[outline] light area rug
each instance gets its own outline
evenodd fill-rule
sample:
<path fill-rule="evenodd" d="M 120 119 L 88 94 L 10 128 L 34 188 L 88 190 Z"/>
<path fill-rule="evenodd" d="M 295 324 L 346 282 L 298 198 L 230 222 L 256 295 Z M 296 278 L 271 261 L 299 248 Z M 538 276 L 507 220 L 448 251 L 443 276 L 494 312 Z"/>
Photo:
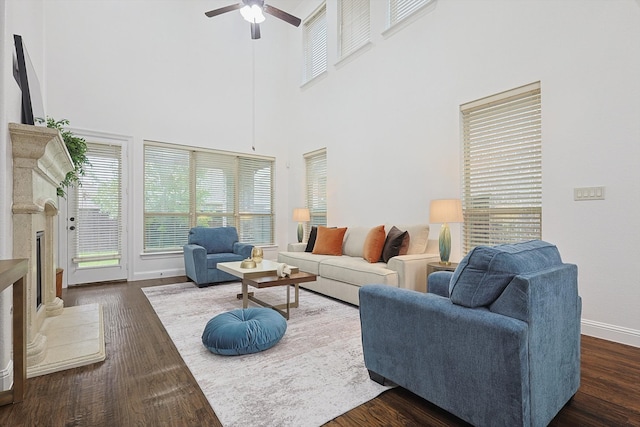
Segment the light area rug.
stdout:
<path fill-rule="evenodd" d="M 387 389 L 369 379 L 362 353 L 359 313 L 357 308 L 300 288 L 300 307 L 292 309 L 285 335 L 277 345 L 263 352 L 239 356 L 222 356 L 211 353 L 202 344 L 201 335 L 208 320 L 217 314 L 242 307 L 235 295 L 240 292 L 240 282 L 199 288 L 192 283 L 170 285 L 142 288 L 144 292 L 222 424 L 226 426 L 318 426 L 372 399 Z M 273 304 L 283 303 L 287 291 L 281 287 L 255 290 L 257 297 Z M 250 307 L 257 305 L 250 301 Z"/>

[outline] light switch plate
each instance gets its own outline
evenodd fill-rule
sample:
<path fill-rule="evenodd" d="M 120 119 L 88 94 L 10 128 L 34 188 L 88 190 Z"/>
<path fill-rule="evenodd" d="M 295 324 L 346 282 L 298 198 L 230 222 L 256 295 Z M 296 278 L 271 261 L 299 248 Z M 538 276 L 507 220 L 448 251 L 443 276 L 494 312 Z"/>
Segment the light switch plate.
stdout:
<path fill-rule="evenodd" d="M 574 201 L 600 200 L 605 200 L 605 186 L 599 186 L 597 187 L 586 187 L 574 188 Z"/>

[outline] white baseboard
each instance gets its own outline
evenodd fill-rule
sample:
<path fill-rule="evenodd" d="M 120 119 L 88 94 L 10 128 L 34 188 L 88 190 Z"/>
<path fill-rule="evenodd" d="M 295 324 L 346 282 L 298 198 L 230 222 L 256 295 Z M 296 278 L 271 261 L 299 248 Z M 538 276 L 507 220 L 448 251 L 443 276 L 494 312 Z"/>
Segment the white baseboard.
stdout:
<path fill-rule="evenodd" d="M 0 390 L 8 390 L 12 387 L 13 383 L 13 361 L 9 360 L 8 366 L 0 371 Z"/>
<path fill-rule="evenodd" d="M 581 324 L 582 328 L 581 332 L 586 335 L 636 347 L 640 347 L 640 331 L 632 329 L 584 319 L 582 319 Z"/>
<path fill-rule="evenodd" d="M 153 279 L 168 277 L 186 276 L 185 268 L 177 268 L 175 269 L 163 270 L 144 272 L 134 274 L 131 280 L 134 281 Z"/>

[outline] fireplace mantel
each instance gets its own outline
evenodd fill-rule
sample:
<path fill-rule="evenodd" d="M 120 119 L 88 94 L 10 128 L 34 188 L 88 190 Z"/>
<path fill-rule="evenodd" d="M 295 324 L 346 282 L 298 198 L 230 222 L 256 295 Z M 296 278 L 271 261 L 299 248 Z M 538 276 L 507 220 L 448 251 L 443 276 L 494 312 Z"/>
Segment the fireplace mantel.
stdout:
<path fill-rule="evenodd" d="M 41 179 L 56 189 L 69 171 L 74 170 L 72 160 L 58 130 L 44 127 L 10 123 L 9 128 L 12 142 L 14 167 L 14 191 L 13 212 L 43 212 L 46 202 L 56 204 L 57 197 L 46 197 L 42 194 L 37 194 L 40 187 L 36 187 L 33 174 L 37 174 Z M 21 185 L 20 189 L 16 193 L 16 185 Z"/>

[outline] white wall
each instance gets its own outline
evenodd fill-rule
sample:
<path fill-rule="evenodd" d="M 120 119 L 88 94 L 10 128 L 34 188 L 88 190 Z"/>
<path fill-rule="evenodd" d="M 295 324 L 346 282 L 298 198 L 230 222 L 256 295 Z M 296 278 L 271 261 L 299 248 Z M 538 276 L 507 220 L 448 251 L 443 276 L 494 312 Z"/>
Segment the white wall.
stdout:
<path fill-rule="evenodd" d="M 427 222 L 429 200 L 460 195 L 460 104 L 538 80 L 542 83 L 543 115 L 543 238 L 558 245 L 565 261 L 578 264 L 585 333 L 640 346 L 640 277 L 637 218 L 640 211 L 639 171 L 636 165 L 640 155 L 640 7 L 636 0 L 555 1 L 519 0 L 441 0 L 411 24 L 386 37 L 381 35 L 385 1 L 373 1 L 372 48 L 335 68 L 335 21 L 330 21 L 330 64 L 327 76 L 300 89 L 301 31 L 273 19 L 264 23 L 262 40 L 251 43 L 248 26 L 232 13 L 207 20 L 203 12 L 229 3 L 221 1 L 60 1 L 44 3 L 46 44 L 45 48 L 47 112 L 52 116 L 69 118 L 74 127 L 132 136 L 133 143 L 129 150 L 131 204 L 129 225 L 131 249 L 129 276 L 134 280 L 182 270 L 182 258 L 142 259 L 142 140 L 149 139 L 244 152 L 251 152 L 250 105 L 251 48 L 256 48 L 257 84 L 256 152 L 277 157 L 277 243 L 282 246 L 295 239 L 296 224 L 291 220 L 291 209 L 304 203 L 303 153 L 327 146 L 329 174 L 329 223 L 336 225 Z M 573 187 L 605 185 L 607 198 L 598 202 L 573 202 Z M 309 0 L 292 9 L 298 3 L 282 1 L 282 7 L 304 19 L 320 2 Z M 335 19 L 335 2 L 328 2 L 329 17 Z M 458 242 L 452 256 L 461 256 Z"/>
<path fill-rule="evenodd" d="M 281 72 L 287 51 L 281 47 L 287 37 L 294 37 L 295 28 L 270 18 L 261 26 L 263 39 L 251 41 L 249 26 L 236 12 L 213 18 L 205 17 L 204 12 L 224 4 L 207 1 L 126 1 L 57 1 L 46 4 L 48 111 L 52 116 L 70 118 L 72 127 L 131 136 L 134 144 L 128 148 L 130 173 L 129 190 L 131 197 L 129 233 L 130 251 L 129 279 L 136 280 L 154 277 L 184 274 L 183 255 L 158 255 L 142 256 L 143 192 L 142 183 L 143 139 L 253 154 L 252 109 L 253 54 L 255 50 L 256 124 L 255 153 L 276 157 L 276 176 L 277 242 L 287 242 L 288 229 L 295 226 L 287 216 L 279 213 L 287 211 L 287 121 L 278 102 L 286 82 Z"/>
<path fill-rule="evenodd" d="M 329 70 L 325 77 L 298 90 L 292 102 L 291 120 L 296 126 L 296 143 L 290 145 L 290 159 L 300 159 L 303 153 L 326 146 L 328 151 L 329 224 L 339 225 L 426 221 L 430 199 L 456 197 L 461 195 L 459 104 L 540 80 L 542 87 L 543 129 L 543 238 L 558 245 L 564 260 L 578 265 L 580 293 L 583 298 L 583 332 L 640 346 L 640 230 L 637 226 L 640 209 L 640 15 L 639 2 L 622 0 L 580 1 L 440 0 L 416 21 L 387 37 L 380 35 L 384 19 L 384 1 L 372 2 L 372 47 L 348 63 L 336 67 L 335 2 L 326 2 L 329 19 Z M 574 202 L 573 187 L 606 186 L 606 201 Z M 300 40 L 290 40 L 290 69 L 298 72 L 302 49 Z M 303 178 L 303 169 L 296 169 L 289 186 L 292 199 L 302 200 L 303 192 L 297 185 Z M 295 12 L 306 18 L 321 2 L 306 0 Z M 452 256 L 460 257 L 458 241 Z M 432 238 L 436 238 L 437 225 L 432 227 Z"/>

